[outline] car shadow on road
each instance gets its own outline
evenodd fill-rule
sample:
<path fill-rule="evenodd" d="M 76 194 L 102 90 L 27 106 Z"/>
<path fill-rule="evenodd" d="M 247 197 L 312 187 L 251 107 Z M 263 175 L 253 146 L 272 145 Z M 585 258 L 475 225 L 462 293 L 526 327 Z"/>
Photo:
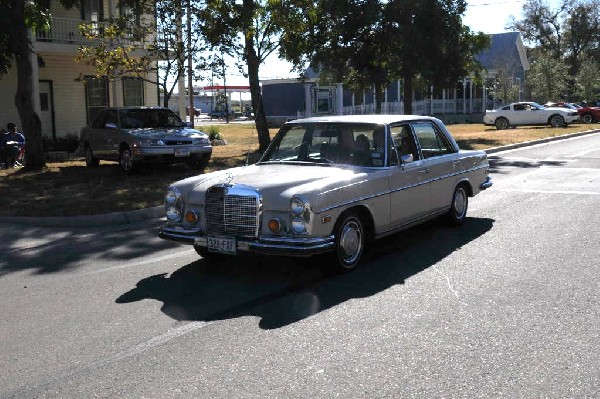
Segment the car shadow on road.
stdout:
<path fill-rule="evenodd" d="M 567 161 L 553 160 L 540 160 L 522 159 L 506 158 L 499 156 L 489 156 L 488 158 L 490 166 L 489 173 L 496 174 L 508 174 L 512 168 L 517 168 L 528 169 L 539 168 L 543 166 L 554 166 L 558 167 L 563 166 L 568 163 Z"/>
<path fill-rule="evenodd" d="M 437 263 L 452 253 L 488 232 L 492 228 L 493 220 L 485 218 L 468 218 L 463 226 L 457 229 L 441 226 L 436 222 L 426 224 L 376 242 L 360 267 L 350 273 L 342 275 L 330 275 L 317 265 L 316 258 L 243 257 L 233 258 L 218 264 L 210 264 L 202 259 L 184 266 L 171 274 L 158 274 L 140 280 L 134 288 L 117 298 L 116 303 L 125 304 L 145 299 L 154 299 L 163 303 L 161 311 L 177 321 L 215 321 L 247 316 L 256 316 L 260 318 L 259 326 L 264 329 L 276 329 L 306 318 L 351 299 L 369 297 L 398 284 L 402 284 L 409 278 Z"/>

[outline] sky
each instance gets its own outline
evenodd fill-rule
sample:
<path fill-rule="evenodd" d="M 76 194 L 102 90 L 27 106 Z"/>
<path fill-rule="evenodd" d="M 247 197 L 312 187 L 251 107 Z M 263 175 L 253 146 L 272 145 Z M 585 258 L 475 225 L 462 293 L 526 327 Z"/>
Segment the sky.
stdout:
<path fill-rule="evenodd" d="M 479 31 L 490 34 L 506 32 L 504 28 L 511 16 L 520 19 L 523 5 L 527 0 L 468 0 L 467 10 L 463 18 L 463 24 L 469 26 L 472 31 L 479 32 Z M 294 78 L 298 75 L 290 72 L 290 64 L 284 61 L 279 60 L 276 55 L 272 55 L 260 68 L 260 72 L 259 76 L 261 80 L 275 79 Z M 231 72 L 227 74 L 227 85 L 248 85 L 248 81 L 231 66 Z M 548 0 L 548 3 L 554 8 L 559 0 Z M 207 85 L 209 84 L 201 81 L 200 85 Z"/>

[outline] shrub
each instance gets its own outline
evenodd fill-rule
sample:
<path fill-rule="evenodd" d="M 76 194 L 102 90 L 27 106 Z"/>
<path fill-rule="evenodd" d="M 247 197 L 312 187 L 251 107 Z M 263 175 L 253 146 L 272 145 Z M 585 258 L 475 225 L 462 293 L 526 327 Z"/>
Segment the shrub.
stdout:
<path fill-rule="evenodd" d="M 219 130 L 220 129 L 216 126 L 210 126 L 206 129 L 207 131 L 205 132 L 209 135 L 209 139 L 212 141 L 213 140 L 223 140 L 223 137 Z"/>
<path fill-rule="evenodd" d="M 62 137 L 60 137 L 54 140 L 45 135 L 43 138 L 43 148 L 45 152 L 58 151 L 64 151 L 69 153 L 73 153 L 78 149 L 79 145 L 79 137 L 74 134 L 70 133 Z"/>

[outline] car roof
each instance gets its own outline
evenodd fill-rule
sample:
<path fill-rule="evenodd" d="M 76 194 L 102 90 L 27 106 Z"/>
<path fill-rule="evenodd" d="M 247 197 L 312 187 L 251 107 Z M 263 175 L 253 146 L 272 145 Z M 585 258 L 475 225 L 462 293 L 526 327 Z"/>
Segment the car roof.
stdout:
<path fill-rule="evenodd" d="M 293 120 L 288 122 L 289 124 L 304 123 L 364 123 L 385 124 L 389 124 L 397 122 L 421 120 L 429 120 L 439 122 L 441 121 L 437 118 L 429 116 L 394 114 L 368 114 L 364 115 L 334 115 L 318 116 Z"/>

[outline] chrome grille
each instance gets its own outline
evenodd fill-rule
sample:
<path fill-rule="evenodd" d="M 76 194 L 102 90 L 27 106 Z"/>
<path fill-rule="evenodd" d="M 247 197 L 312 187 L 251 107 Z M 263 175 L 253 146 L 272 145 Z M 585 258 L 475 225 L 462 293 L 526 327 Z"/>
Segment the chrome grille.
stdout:
<path fill-rule="evenodd" d="M 252 237 L 256 237 L 258 230 L 260 214 L 260 197 L 255 190 L 242 186 L 229 187 L 224 185 L 212 186 L 206 193 L 205 200 L 205 209 L 207 233 L 212 234 Z"/>

